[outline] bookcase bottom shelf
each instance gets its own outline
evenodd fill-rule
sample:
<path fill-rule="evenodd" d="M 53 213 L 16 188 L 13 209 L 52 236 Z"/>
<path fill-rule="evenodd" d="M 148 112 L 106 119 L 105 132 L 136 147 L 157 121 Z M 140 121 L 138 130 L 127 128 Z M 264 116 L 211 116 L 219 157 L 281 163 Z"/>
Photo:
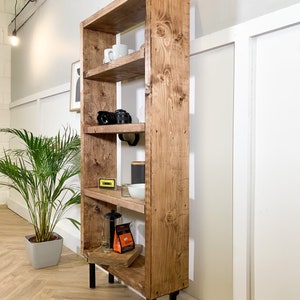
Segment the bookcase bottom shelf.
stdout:
<path fill-rule="evenodd" d="M 86 251 L 87 256 L 88 258 L 88 262 L 103 266 L 103 265 L 110 266 L 118 266 L 129 267 L 141 253 L 143 248 L 143 246 L 138 244 L 136 244 L 134 249 L 130 251 L 121 254 L 116 252 L 112 251 L 108 253 L 104 253 L 101 251 L 101 247 L 91 251 Z"/>
<path fill-rule="evenodd" d="M 107 270 L 110 274 L 116 277 L 126 285 L 127 285 L 144 295 L 145 293 L 145 256 L 139 255 L 129 267 L 122 265 L 102 265 L 95 263 L 94 259 L 88 260 L 90 267 L 90 287 L 95 287 L 95 270 L 94 268 L 95 264 L 100 265 L 103 269 Z"/>
<path fill-rule="evenodd" d="M 132 263 L 133 264 L 129 267 L 119 266 L 108 266 L 106 269 L 109 273 L 115 276 L 125 284 L 131 287 L 139 292 L 144 295 L 145 293 L 145 257 L 141 255 Z"/>

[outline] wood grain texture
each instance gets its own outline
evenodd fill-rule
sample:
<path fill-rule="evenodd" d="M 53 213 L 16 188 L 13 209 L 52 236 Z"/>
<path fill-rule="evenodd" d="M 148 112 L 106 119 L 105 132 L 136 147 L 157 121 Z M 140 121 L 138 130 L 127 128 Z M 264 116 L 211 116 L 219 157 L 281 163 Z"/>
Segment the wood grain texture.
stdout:
<path fill-rule="evenodd" d="M 83 231 L 85 250 L 96 243 L 98 236 L 92 232 L 102 230 L 96 222 L 98 218 L 94 205 L 101 204 L 100 210 L 105 208 L 104 203 L 122 205 L 117 197 L 96 193 L 91 188 L 98 186 L 93 183 L 98 175 L 115 178 L 116 165 L 114 163 L 116 152 L 113 130 L 124 130 L 108 126 L 106 134 L 104 129 L 95 129 L 95 120 L 91 117 L 100 109 L 112 110 L 116 102 L 116 96 L 113 91 L 114 81 L 128 79 L 145 74 L 145 117 L 146 187 L 145 210 L 146 219 L 145 258 L 134 262 L 133 266 L 126 269 L 108 265 L 109 271 L 118 276 L 145 295 L 147 299 L 153 299 L 186 288 L 188 284 L 189 195 L 189 72 L 189 0 L 116 0 L 92 16 L 82 23 L 83 79 L 82 143 L 82 161 L 83 165 L 82 184 L 86 193 L 83 197 L 83 210 L 91 210 L 82 214 L 85 219 Z M 104 48 L 108 48 L 112 45 L 113 35 L 121 31 L 125 31 L 142 20 L 145 17 L 145 50 L 123 57 L 105 65 L 97 61 Z M 131 133 L 137 126 L 128 127 Z M 100 94 L 101 102 L 97 99 Z M 112 175 L 108 176 L 110 170 Z"/>
<path fill-rule="evenodd" d="M 99 265 L 110 266 L 119 266 L 129 268 L 132 264 L 142 252 L 143 246 L 141 245 L 136 244 L 134 249 L 130 251 L 121 254 L 116 252 L 112 251 L 108 253 L 104 253 L 101 251 L 101 247 L 98 248 L 93 251 L 88 251 L 88 258 L 89 263 L 94 263 Z"/>
<path fill-rule="evenodd" d="M 81 219 L 81 229 L 82 241 L 81 245 L 82 249 L 81 249 L 84 254 L 86 249 L 94 249 L 99 247 L 103 238 L 104 227 L 105 219 L 105 214 L 109 212 L 113 209 L 115 209 L 115 206 L 109 203 L 101 201 L 96 200 L 87 196 L 83 196 L 82 198 L 85 208 L 81 213 L 83 215 L 83 219 Z"/>
<path fill-rule="evenodd" d="M 95 199 L 101 200 L 114 205 L 123 207 L 137 212 L 144 213 L 145 207 L 145 201 L 129 197 L 125 198 L 121 196 L 121 190 L 119 186 L 117 190 L 102 189 L 96 188 L 91 188 L 85 189 L 83 190 L 84 194 L 85 195 Z"/>
<path fill-rule="evenodd" d="M 147 0 L 147 13 L 145 54 L 146 76 L 146 167 L 146 255 L 146 287 L 146 295 L 153 298 L 188 286 L 188 249 L 189 227 L 189 179 L 188 175 L 189 145 L 189 1 L 175 0 Z"/>
<path fill-rule="evenodd" d="M 127 80 L 136 78 L 144 76 L 145 72 L 144 63 L 145 65 L 144 56 L 144 49 L 140 50 L 126 56 L 121 57 L 105 64 L 99 65 L 98 67 L 88 71 L 85 75 L 85 78 L 93 80 L 101 81 L 114 82 L 121 81 L 125 79 Z"/>
<path fill-rule="evenodd" d="M 114 1 L 108 5 L 98 12 L 97 12 L 89 18 L 83 22 L 84 26 L 89 29 L 97 30 L 116 34 L 129 28 L 145 20 L 145 1 L 137 0 L 120 0 L 118 1 Z"/>
<path fill-rule="evenodd" d="M 94 126 L 88 126 L 84 128 L 84 133 L 97 134 L 104 134 L 115 133 L 113 134 L 122 133 L 140 133 L 145 132 L 145 123 L 131 123 L 129 124 L 122 124 L 104 125 L 98 126 L 100 125 Z"/>
<path fill-rule="evenodd" d="M 88 265 L 84 259 L 65 247 L 64 246 L 61 259 L 58 265 L 50 268 L 36 270 L 29 264 L 23 240 L 24 235 L 32 232 L 32 225 L 5 207 L 0 205 L 0 300 L 46 300 L 50 299 L 54 300 L 59 299 L 85 300 L 96 299 L 110 300 L 121 299 L 135 300 L 143 299 L 131 291 L 126 286 L 119 284 L 108 284 L 107 275 L 99 269 L 96 269 L 96 289 L 89 289 Z"/>
<path fill-rule="evenodd" d="M 97 125 L 97 119 L 98 111 L 102 110 L 109 111 L 116 111 L 116 105 L 115 101 L 116 95 L 116 83 L 106 83 L 90 80 L 85 80 L 85 75 L 88 70 L 95 68 L 101 64 L 103 60 L 103 50 L 110 47 L 115 43 L 116 39 L 115 35 L 109 33 L 97 32 L 87 29 L 81 23 L 81 68 L 82 72 L 81 81 L 81 132 L 84 132 L 84 127 Z M 106 135 L 102 138 L 94 137 L 88 134 L 81 134 L 81 187 L 98 187 L 99 178 L 116 178 L 116 135 Z M 99 247 L 102 238 L 104 214 L 115 207 L 85 196 L 82 189 L 82 197 L 81 204 L 84 209 L 81 210 L 82 236 L 82 252 L 86 249 Z"/>

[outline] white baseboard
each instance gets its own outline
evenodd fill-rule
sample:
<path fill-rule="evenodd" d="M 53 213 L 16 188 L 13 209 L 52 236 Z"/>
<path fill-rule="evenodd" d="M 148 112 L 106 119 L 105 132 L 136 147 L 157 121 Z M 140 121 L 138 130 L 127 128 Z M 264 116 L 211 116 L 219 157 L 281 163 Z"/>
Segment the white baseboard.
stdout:
<path fill-rule="evenodd" d="M 71 234 L 63 228 L 62 228 L 59 223 L 56 227 L 55 231 L 62 236 L 63 236 L 64 240 L 64 246 L 65 246 L 77 254 L 81 255 L 81 251 L 80 238 L 77 237 Z"/>
<path fill-rule="evenodd" d="M 9 198 L 7 202 L 7 204 L 8 208 L 23 218 L 30 222 L 30 220 L 28 212 L 26 206 L 25 206 L 13 199 Z M 30 234 L 29 232 L 28 234 Z"/>
<path fill-rule="evenodd" d="M 7 200 L 9 196 L 9 192 L 7 191 L 0 191 L 0 205 L 5 205 L 7 204 Z"/>

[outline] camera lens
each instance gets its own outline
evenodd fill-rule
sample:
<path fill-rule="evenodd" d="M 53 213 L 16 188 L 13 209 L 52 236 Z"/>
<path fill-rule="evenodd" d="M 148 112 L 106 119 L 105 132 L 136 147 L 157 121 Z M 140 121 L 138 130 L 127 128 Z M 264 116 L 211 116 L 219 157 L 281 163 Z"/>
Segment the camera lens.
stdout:
<path fill-rule="evenodd" d="M 131 123 L 131 118 L 130 114 L 126 111 L 121 109 L 117 110 L 116 110 L 115 114 L 116 118 L 116 123 L 118 124 L 122 124 Z"/>
<path fill-rule="evenodd" d="M 105 111 L 99 111 L 98 114 L 97 118 L 99 125 L 116 124 L 116 120 L 115 113 L 113 113 Z"/>
<path fill-rule="evenodd" d="M 122 124 L 131 123 L 132 121 L 131 117 L 129 113 L 122 109 L 119 109 L 114 112 L 103 111 L 99 111 L 98 114 L 97 118 L 99 125 L 118 124 Z"/>

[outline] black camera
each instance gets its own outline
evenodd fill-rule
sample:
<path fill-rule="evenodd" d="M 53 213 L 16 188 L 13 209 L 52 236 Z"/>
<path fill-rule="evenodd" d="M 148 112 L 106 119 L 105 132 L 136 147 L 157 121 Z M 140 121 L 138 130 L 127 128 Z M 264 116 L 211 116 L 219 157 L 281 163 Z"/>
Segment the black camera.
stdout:
<path fill-rule="evenodd" d="M 98 114 L 97 118 L 99 125 L 119 124 L 124 124 L 133 122 L 132 121 L 132 119 L 129 113 L 126 111 L 122 109 L 119 109 L 114 112 L 103 111 L 99 111 Z"/>

